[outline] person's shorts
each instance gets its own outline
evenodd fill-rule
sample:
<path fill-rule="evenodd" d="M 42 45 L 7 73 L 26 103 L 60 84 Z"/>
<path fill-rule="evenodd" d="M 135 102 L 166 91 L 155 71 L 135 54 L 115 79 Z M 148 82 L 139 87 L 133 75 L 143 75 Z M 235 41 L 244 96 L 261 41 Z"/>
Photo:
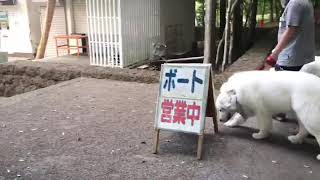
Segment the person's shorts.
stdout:
<path fill-rule="evenodd" d="M 290 67 L 286 66 L 281 66 L 277 64 L 276 64 L 274 68 L 275 68 L 275 71 L 300 71 L 300 69 L 304 66 L 294 66 Z"/>

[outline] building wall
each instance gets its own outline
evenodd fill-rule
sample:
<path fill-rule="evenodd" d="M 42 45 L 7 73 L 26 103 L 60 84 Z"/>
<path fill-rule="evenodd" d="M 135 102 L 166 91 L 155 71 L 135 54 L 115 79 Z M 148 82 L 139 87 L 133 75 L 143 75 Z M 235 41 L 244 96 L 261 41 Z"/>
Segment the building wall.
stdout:
<path fill-rule="evenodd" d="M 34 53 L 36 53 L 36 50 L 39 44 L 41 36 L 41 28 L 40 15 L 41 17 L 40 10 L 40 6 L 30 1 L 26 1 L 27 4 L 28 2 L 28 11 L 29 19 L 30 35 L 31 43 L 33 50 Z"/>
<path fill-rule="evenodd" d="M 74 20 L 75 32 L 78 33 L 83 33 L 87 34 L 88 33 L 88 29 L 86 9 L 86 1 L 84 0 L 73 0 L 72 4 L 73 6 L 73 12 Z"/>
<path fill-rule="evenodd" d="M 88 0 L 88 8 L 87 6 L 88 14 L 88 18 L 89 24 L 88 26 L 89 30 L 89 34 L 90 53 L 90 64 L 93 65 L 115 67 L 122 67 L 120 60 L 121 52 L 121 47 L 120 32 L 119 28 L 120 24 L 120 12 L 119 14 L 120 6 L 120 0 L 104 0 L 100 1 L 92 0 Z"/>
<path fill-rule="evenodd" d="M 8 32 L 8 37 L 6 47 L 7 51 L 8 49 L 9 54 L 16 53 L 33 53 L 33 50 L 30 38 L 30 36 L 29 19 L 27 15 L 27 10 L 25 4 L 26 1 L 17 1 L 17 5 L 7 6 L 0 6 L 0 11 L 8 11 L 9 25 L 10 28 Z M 31 15 L 34 18 L 35 13 Z"/>
<path fill-rule="evenodd" d="M 165 43 L 168 47 L 170 51 L 177 52 L 185 51 L 187 50 L 191 50 L 193 39 L 194 41 L 194 32 L 195 10 L 195 5 L 194 0 L 161 0 L 161 41 Z"/>
<path fill-rule="evenodd" d="M 121 33 L 122 37 L 123 55 L 124 67 L 131 64 L 150 58 L 152 47 L 152 43 L 160 42 L 160 0 L 121 0 L 121 21 L 122 31 Z"/>
<path fill-rule="evenodd" d="M 90 23 L 89 28 L 90 32 L 89 37 L 90 45 L 92 53 L 91 54 L 92 64 L 106 66 L 118 66 L 118 62 L 113 62 L 119 55 L 117 49 L 113 55 L 113 46 L 120 51 L 121 61 L 120 66 L 125 67 L 150 57 L 153 43 L 162 42 L 166 43 L 171 51 L 180 52 L 191 50 L 193 39 L 194 41 L 194 19 L 195 15 L 194 4 L 194 0 L 121 0 L 120 7 L 112 7 L 113 3 L 117 4 L 118 0 L 105 0 L 101 1 L 87 0 L 91 4 L 88 8 L 91 12 L 88 18 Z M 105 56 L 106 52 L 110 58 L 110 62 L 105 63 Z M 82 14 L 75 18 L 76 27 Z M 74 10 L 75 15 L 81 11 Z M 116 15 L 109 16 L 113 13 L 116 12 Z M 117 26 L 119 21 L 121 29 Z M 110 50 L 111 45 L 111 55 L 108 54 Z M 117 14 L 120 10 L 120 16 Z M 73 0 L 76 2 L 81 0 Z M 107 48 L 105 53 L 105 48 Z"/>
<path fill-rule="evenodd" d="M 55 8 L 54 16 L 52 22 L 50 31 L 47 45 L 46 50 L 45 57 L 55 57 L 56 55 L 56 50 L 55 41 L 54 37 L 57 35 L 66 35 L 67 33 L 65 14 L 64 7 L 63 7 L 60 6 Z M 46 10 L 46 7 L 41 7 L 41 22 L 42 26 L 44 23 L 44 19 Z M 59 50 L 59 55 L 62 55 L 67 53 L 67 51 L 65 50 Z M 58 43 L 61 44 L 61 43 L 62 42 Z M 43 26 L 42 27 L 43 30 Z"/>

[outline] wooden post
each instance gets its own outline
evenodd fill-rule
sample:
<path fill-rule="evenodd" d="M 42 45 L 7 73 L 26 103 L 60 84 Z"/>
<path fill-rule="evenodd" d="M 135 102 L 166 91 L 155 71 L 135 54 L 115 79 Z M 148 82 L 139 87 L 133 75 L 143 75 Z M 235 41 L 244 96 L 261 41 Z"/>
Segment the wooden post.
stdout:
<path fill-rule="evenodd" d="M 159 129 L 155 129 L 154 144 L 153 154 L 158 154 L 159 146 L 159 140 L 160 130 Z"/>
<path fill-rule="evenodd" d="M 206 5 L 205 24 L 205 37 L 204 44 L 205 42 L 204 53 L 204 59 L 203 63 L 209 64 L 207 63 L 212 63 L 212 69 L 215 69 L 215 60 L 215 26 L 216 6 L 216 0 L 206 0 Z"/>
<path fill-rule="evenodd" d="M 37 52 L 36 59 L 40 59 L 44 58 L 46 48 L 49 35 L 52 21 L 53 20 L 54 12 L 56 5 L 56 0 L 49 0 L 47 1 L 46 14 L 44 19 L 44 23 L 41 25 L 43 26 L 42 31 L 41 37 L 38 48 Z"/>
<path fill-rule="evenodd" d="M 77 42 L 76 44 L 77 48 L 77 56 L 79 59 L 80 54 L 79 41 L 79 39 L 77 38 L 75 38 Z"/>
<path fill-rule="evenodd" d="M 201 135 L 199 135 L 198 139 L 197 154 L 197 159 L 200 160 L 202 159 L 203 145 L 204 138 L 204 134 L 203 131 Z"/>
<path fill-rule="evenodd" d="M 206 0 L 206 16 L 205 21 L 206 19 L 205 28 L 205 44 L 204 55 L 204 59 L 203 63 L 210 63 L 212 64 L 211 69 L 210 76 L 209 93 L 208 92 L 207 113 L 205 114 L 212 116 L 214 125 L 215 132 L 217 133 L 218 131 L 218 126 L 216 120 L 216 111 L 214 103 L 215 100 L 214 95 L 214 71 L 216 67 L 215 54 L 216 50 L 215 45 L 215 33 L 216 25 L 215 27 L 216 15 L 216 0 Z M 199 149 L 198 150 L 198 160 L 199 158 Z M 199 142 L 201 138 L 199 136 Z M 199 148 L 199 144 L 198 147 Z"/>
<path fill-rule="evenodd" d="M 214 89 L 214 83 L 213 78 L 214 80 L 214 73 L 212 69 L 211 72 L 211 80 L 212 78 L 211 84 L 212 84 L 211 86 L 213 90 L 212 93 L 213 91 L 213 106 L 212 111 L 213 111 L 212 115 L 214 128 L 214 132 L 217 133 L 219 132 L 218 128 L 218 124 L 217 113 L 214 103 L 216 99 L 216 95 L 214 91 L 215 87 Z"/>
<path fill-rule="evenodd" d="M 56 52 L 58 58 L 59 56 L 58 45 L 57 38 L 55 36 L 55 40 Z"/>

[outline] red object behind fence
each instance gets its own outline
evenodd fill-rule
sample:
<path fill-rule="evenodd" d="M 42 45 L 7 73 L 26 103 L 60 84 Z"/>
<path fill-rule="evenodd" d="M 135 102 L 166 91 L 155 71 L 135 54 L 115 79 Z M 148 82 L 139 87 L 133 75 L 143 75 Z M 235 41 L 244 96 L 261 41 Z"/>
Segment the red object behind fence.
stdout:
<path fill-rule="evenodd" d="M 83 39 L 85 39 L 87 43 L 87 38 L 89 37 L 82 35 L 57 35 L 56 37 L 55 35 L 56 51 L 58 57 L 59 55 L 59 49 L 67 49 L 69 55 L 71 49 L 75 49 L 77 50 L 77 54 L 78 58 L 80 54 L 80 49 L 86 49 L 88 52 L 88 45 L 86 45 L 84 46 L 79 44 L 79 41 Z M 76 45 L 70 45 L 70 44 L 69 40 L 72 39 L 76 40 Z M 65 40 L 65 43 L 61 45 L 58 45 L 58 41 L 60 40 Z"/>

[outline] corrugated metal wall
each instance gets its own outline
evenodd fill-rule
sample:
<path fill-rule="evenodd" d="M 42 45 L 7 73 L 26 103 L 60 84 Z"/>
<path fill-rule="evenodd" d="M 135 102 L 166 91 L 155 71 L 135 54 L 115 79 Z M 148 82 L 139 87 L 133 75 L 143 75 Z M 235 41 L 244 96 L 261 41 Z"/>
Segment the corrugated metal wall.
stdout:
<path fill-rule="evenodd" d="M 91 63 L 93 65 L 117 67 L 125 67 L 139 61 L 147 59 L 150 55 L 152 43 L 159 42 L 160 38 L 160 0 L 87 0 L 88 25 L 89 29 L 90 57 Z"/>
<path fill-rule="evenodd" d="M 57 35 L 64 35 L 67 33 L 66 30 L 66 24 L 64 8 L 62 7 L 56 7 L 55 9 L 54 16 L 53 18 L 49 36 L 47 45 L 46 50 L 45 57 L 55 57 L 56 55 L 55 41 L 54 37 Z M 45 15 L 46 7 L 41 7 L 41 23 L 43 29 L 44 19 Z M 65 50 L 59 50 L 59 55 L 67 54 L 67 51 Z"/>
<path fill-rule="evenodd" d="M 159 42 L 160 40 L 160 0 L 121 0 L 121 16 L 122 28 L 123 48 L 123 65 L 126 66 L 133 64 L 139 61 L 147 59 L 150 55 L 151 51 L 152 43 Z"/>

